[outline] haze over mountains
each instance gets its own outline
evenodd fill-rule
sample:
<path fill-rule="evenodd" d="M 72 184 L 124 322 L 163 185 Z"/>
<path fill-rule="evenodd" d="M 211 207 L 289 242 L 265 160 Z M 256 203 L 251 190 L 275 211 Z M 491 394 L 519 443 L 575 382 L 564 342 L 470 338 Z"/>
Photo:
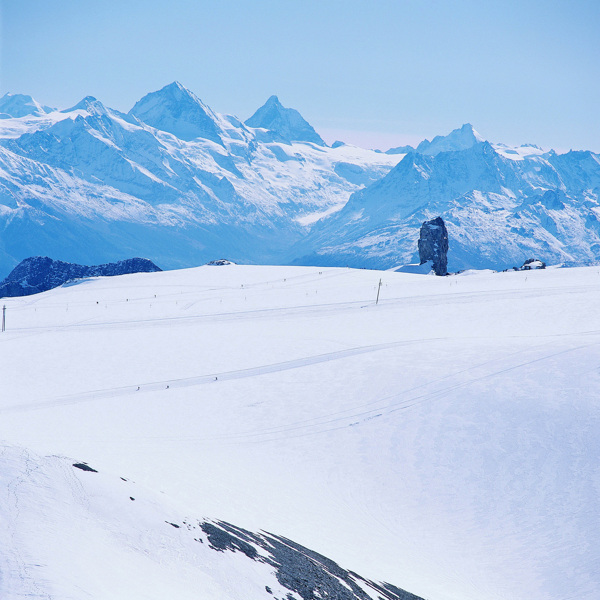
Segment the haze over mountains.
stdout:
<path fill-rule="evenodd" d="M 389 268 L 415 261 L 419 225 L 425 220 L 442 215 L 450 233 L 449 269 L 510 267 L 534 256 L 548 263 L 586 264 L 600 260 L 600 156 L 591 152 L 571 152 L 561 155 L 530 145 L 515 148 L 487 142 L 468 124 L 450 133 L 419 144 L 415 151 L 403 147 L 383 153 L 342 144 L 327 145 L 298 111 L 284 107 L 274 95 L 246 121 L 215 112 L 177 81 L 145 96 L 126 115 L 107 107 L 90 96 L 63 112 L 45 107 L 26 95 L 7 95 L 0 100 L 0 223 L 3 233 L 0 248 L 0 275 L 6 275 L 21 259 L 42 254 L 65 261 L 92 264 L 145 255 L 163 268 L 191 266 L 224 256 L 240 263 L 318 264 Z"/>

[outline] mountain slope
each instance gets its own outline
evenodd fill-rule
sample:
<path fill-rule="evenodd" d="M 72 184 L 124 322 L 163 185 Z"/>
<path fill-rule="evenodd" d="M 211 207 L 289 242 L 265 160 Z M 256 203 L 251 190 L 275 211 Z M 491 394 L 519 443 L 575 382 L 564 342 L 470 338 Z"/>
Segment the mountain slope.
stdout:
<path fill-rule="evenodd" d="M 168 597 L 228 599 L 289 598 L 308 600 L 322 594 L 342 600 L 421 600 L 415 596 L 388 584 L 377 584 L 345 570 L 326 558 L 287 539 L 271 534 L 255 534 L 224 522 L 192 518 L 163 495 L 154 493 L 125 478 L 99 472 L 92 466 L 58 457 L 39 457 L 23 448 L 0 446 L 0 478 L 3 494 L 0 512 L 2 551 L 0 558 L 0 595 L 8 600 L 41 596 L 49 599 L 122 597 L 156 599 Z"/>
<path fill-rule="evenodd" d="M 353 194 L 341 212 L 321 222 L 295 250 L 297 254 L 306 249 L 305 263 L 387 268 L 416 261 L 418 231 L 422 222 L 441 215 L 448 227 L 450 244 L 448 269 L 481 268 L 506 268 L 522 264 L 524 260 L 533 256 L 551 264 L 560 262 L 578 264 L 600 260 L 600 157 L 590 152 L 571 152 L 564 155 L 531 153 L 509 158 L 504 148 L 497 149 L 487 142 L 478 142 L 464 150 L 440 152 L 432 156 L 418 153 L 410 153 L 386 176 L 365 189 Z"/>
<path fill-rule="evenodd" d="M 277 142 L 262 129 L 251 129 L 232 116 L 217 115 L 180 84 L 175 83 L 140 100 L 128 116 L 108 108 L 90 96 L 64 112 L 0 121 L 0 225 L 3 229 L 3 244 L 0 248 L 0 273 L 7 273 L 20 259 L 46 253 L 66 262 L 93 263 L 118 260 L 131 255 L 146 255 L 167 268 L 193 265 L 224 256 L 239 262 L 280 262 L 290 244 L 304 236 L 307 227 L 321 216 L 343 207 L 350 193 L 383 176 L 399 159 L 349 146 L 333 149 L 302 143 Z"/>
<path fill-rule="evenodd" d="M 43 106 L 28 95 L 6 93 L 0 100 L 0 119 L 11 118 L 18 118 L 28 116 L 41 116 L 52 111 L 50 107 Z"/>
<path fill-rule="evenodd" d="M 65 111 L 39 111 L 0 120 L 0 277 L 7 274 L 19 261 L 33 255 L 50 255 L 62 261 L 89 264 L 117 261 L 135 255 L 147 256 L 165 268 L 188 267 L 224 257 L 240 263 L 351 265 L 359 267 L 392 268 L 416 260 L 416 239 L 422 222 L 442 215 L 450 234 L 449 269 L 482 268 L 502 269 L 520 265 L 528 258 L 577 266 L 600 261 L 600 193 L 599 156 L 590 152 L 571 152 L 560 155 L 528 144 L 514 148 L 483 141 L 470 124 L 421 144 L 414 153 L 386 154 L 337 143 L 328 148 L 296 110 L 284 108 L 274 96 L 245 123 L 235 117 L 214 112 L 177 81 L 142 98 L 127 115 L 112 109 L 89 96 Z"/>
<path fill-rule="evenodd" d="M 174 82 L 155 92 L 149 93 L 136 103 L 129 113 L 143 122 L 160 130 L 168 132 L 185 141 L 190 141 L 196 138 L 203 138 L 221 144 L 221 140 L 217 117 L 202 101 L 178 82 Z"/>
<path fill-rule="evenodd" d="M 436 136 L 432 141 L 424 140 L 417 146 L 416 151 L 419 153 L 433 156 L 442 152 L 464 150 L 470 148 L 476 144 L 485 141 L 483 137 L 476 131 L 470 123 L 466 123 L 459 129 L 454 130 L 446 136 Z"/>
<path fill-rule="evenodd" d="M 261 107 L 245 122 L 248 126 L 256 128 L 262 128 L 273 132 L 281 139 L 288 142 L 292 142 L 296 141 L 313 143 L 322 146 L 326 146 L 325 142 L 321 138 L 310 124 L 294 109 L 283 107 L 277 96 L 274 95 L 269 98 L 265 104 Z"/>

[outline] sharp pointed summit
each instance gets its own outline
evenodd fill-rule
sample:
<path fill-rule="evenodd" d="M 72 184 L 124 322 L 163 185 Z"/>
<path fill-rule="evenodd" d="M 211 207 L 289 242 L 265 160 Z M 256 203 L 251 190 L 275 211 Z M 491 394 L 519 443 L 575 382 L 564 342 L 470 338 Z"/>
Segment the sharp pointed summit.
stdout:
<path fill-rule="evenodd" d="M 0 100 L 0 118 L 18 118 L 26 116 L 41 116 L 54 110 L 49 107 L 43 106 L 29 95 L 6 93 Z"/>
<path fill-rule="evenodd" d="M 194 94 L 178 82 L 174 82 L 159 90 L 148 94 L 136 103 L 129 113 L 145 123 L 157 129 L 171 133 L 182 140 L 189 141 L 199 138 L 207 139 L 220 144 L 222 143 L 217 118 L 211 109 L 207 106 Z"/>
<path fill-rule="evenodd" d="M 437 136 L 431 141 L 425 140 L 418 145 L 416 149 L 419 153 L 433 156 L 442 152 L 464 150 L 469 148 L 480 142 L 485 141 L 483 137 L 476 131 L 470 123 L 466 123 L 460 128 L 454 130 L 446 136 Z"/>
<path fill-rule="evenodd" d="M 104 105 L 101 101 L 92 96 L 86 96 L 79 102 L 75 105 L 69 108 L 65 109 L 60 112 L 64 113 L 68 113 L 80 110 L 85 111 L 91 115 L 105 115 L 110 111 Z"/>
<path fill-rule="evenodd" d="M 279 137 L 288 142 L 298 141 L 305 142 L 310 142 L 322 146 L 327 146 L 323 140 L 314 129 L 301 115 L 297 110 L 284 107 L 280 102 L 277 96 L 273 95 L 268 99 L 266 103 L 253 114 L 244 124 L 256 128 L 263 128 L 276 133 Z"/>

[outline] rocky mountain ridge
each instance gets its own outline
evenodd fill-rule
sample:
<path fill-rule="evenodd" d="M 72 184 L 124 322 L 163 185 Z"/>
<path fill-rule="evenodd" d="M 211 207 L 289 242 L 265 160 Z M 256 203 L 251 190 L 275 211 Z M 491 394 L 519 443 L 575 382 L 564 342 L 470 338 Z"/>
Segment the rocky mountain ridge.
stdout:
<path fill-rule="evenodd" d="M 149 260 L 142 258 L 134 258 L 101 265 L 89 266 L 68 263 L 38 256 L 23 260 L 0 284 L 0 297 L 6 297 L 27 296 L 52 289 L 73 280 L 91 277 L 113 276 L 143 272 L 157 272 L 162 270 Z"/>
<path fill-rule="evenodd" d="M 421 223 L 440 215 L 446 224 L 451 242 L 448 257 L 448 270 L 455 271 L 470 268 L 507 269 L 533 255 L 549 264 L 584 265 L 600 261 L 600 157 L 592 152 L 580 151 L 559 155 L 552 151 L 544 152 L 534 147 L 521 147 L 512 154 L 503 146 L 496 146 L 484 141 L 466 148 L 429 155 L 416 152 L 408 154 L 381 180 L 353 194 L 342 210 L 318 223 L 295 251 L 303 256 L 298 263 L 361 266 L 388 268 L 417 261 L 416 244 Z"/>
<path fill-rule="evenodd" d="M 421 223 L 439 215 L 446 221 L 451 241 L 448 270 L 471 268 L 505 269 L 534 255 L 548 264 L 584 265 L 600 261 L 600 157 L 588 150 L 558 154 L 530 144 L 514 147 L 486 141 L 469 124 L 412 148 L 402 146 L 385 154 L 340 143 L 328 146 L 296 110 L 285 108 L 274 95 L 247 121 L 215 112 L 182 85 L 176 82 L 145 96 L 126 114 L 109 108 L 90 96 L 65 111 L 53 111 L 26 97 L 15 104 L 14 96 L 0 99 L 2 111 L 13 105 L 15 115 L 0 120 L 0 274 L 6 273 L 26 256 L 49 254 L 68 262 L 93 263 L 116 260 L 123 255 L 146 255 L 167 268 L 193 266 L 224 255 L 238 263 L 313 264 L 390 268 L 417 261 L 415 247 Z"/>
<path fill-rule="evenodd" d="M 286 140 L 282 132 L 250 127 L 235 117 L 214 112 L 191 92 L 176 82 L 143 97 L 127 115 L 109 108 L 90 96 L 68 109 L 0 120 L 0 227 L 3 232 L 0 253 L 0 274 L 9 272 L 24 257 L 49 254 L 62 260 L 88 264 L 115 260 L 124 255 L 147 255 L 166 268 L 193 266 L 223 255 L 245 263 L 282 262 L 290 244 L 304 237 L 313 222 L 343 206 L 351 193 L 386 174 L 400 158 L 350 146 L 330 148 L 318 142 L 294 141 L 298 137 L 290 128 L 300 114 L 277 103 L 277 111 L 287 118 Z"/>

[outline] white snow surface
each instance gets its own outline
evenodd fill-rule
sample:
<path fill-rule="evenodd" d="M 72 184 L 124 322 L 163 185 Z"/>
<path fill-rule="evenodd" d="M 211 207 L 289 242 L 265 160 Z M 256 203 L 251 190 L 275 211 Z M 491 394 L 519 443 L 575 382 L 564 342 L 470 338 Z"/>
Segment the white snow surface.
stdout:
<path fill-rule="evenodd" d="M 87 280 L 35 296 L 6 299 L 7 331 L 0 334 L 0 474 L 3 498 L 0 504 L 0 598 L 253 598 L 270 574 L 237 554 L 210 553 L 191 536 L 164 523 L 209 517 L 288 537 L 371 579 L 387 581 L 431 600 L 596 600 L 600 595 L 600 459 L 598 390 L 600 386 L 600 271 L 593 267 L 439 277 L 341 268 L 259 267 L 231 265 Z M 87 461 L 99 474 L 73 470 L 71 462 Z M 378 306 L 375 300 L 379 279 L 383 280 Z"/>

